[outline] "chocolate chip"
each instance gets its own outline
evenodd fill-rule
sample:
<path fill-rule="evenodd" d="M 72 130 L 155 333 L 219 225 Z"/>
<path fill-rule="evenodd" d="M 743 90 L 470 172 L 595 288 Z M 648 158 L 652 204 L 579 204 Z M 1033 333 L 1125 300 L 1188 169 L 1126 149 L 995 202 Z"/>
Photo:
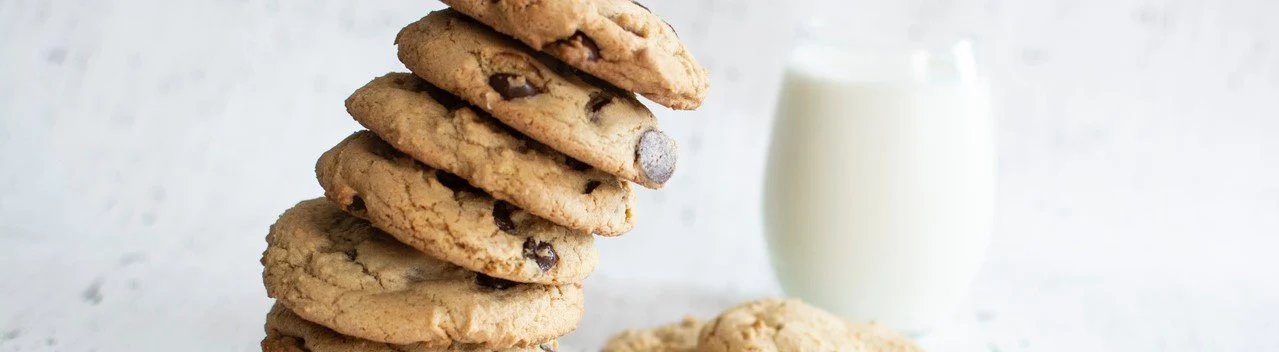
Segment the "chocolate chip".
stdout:
<path fill-rule="evenodd" d="M 354 214 L 363 214 L 367 211 L 365 203 L 362 198 L 358 195 L 353 195 L 351 202 L 346 208 L 347 212 Z"/>
<path fill-rule="evenodd" d="M 587 183 L 584 190 L 583 194 L 589 194 L 591 193 L 602 184 L 602 181 L 592 180 Z"/>
<path fill-rule="evenodd" d="M 599 48 L 596 42 L 582 32 L 579 31 L 568 38 L 560 41 L 561 45 L 567 45 L 573 47 L 577 47 L 584 51 L 586 60 L 591 62 L 598 61 L 600 57 L 600 53 Z"/>
<path fill-rule="evenodd" d="M 590 165 L 571 157 L 566 156 L 565 163 L 568 166 L 573 170 L 578 171 L 584 171 L 590 169 L 591 167 Z"/>
<path fill-rule="evenodd" d="M 614 100 L 616 94 L 607 90 L 603 90 L 592 93 L 586 106 L 587 114 L 592 123 L 598 123 L 600 119 L 600 111 Z"/>
<path fill-rule="evenodd" d="M 537 241 L 530 236 L 523 244 L 523 255 L 527 258 L 534 260 L 543 272 L 548 271 L 558 263 L 558 256 L 550 243 L 542 242 Z"/>
<path fill-rule="evenodd" d="M 538 89 L 530 84 L 527 80 L 520 76 L 512 74 L 498 73 L 489 77 L 489 85 L 501 95 L 505 100 L 509 100 L 526 97 L 534 96 L 540 93 Z"/>
<path fill-rule="evenodd" d="M 661 131 L 655 130 L 650 130 L 643 133 L 637 145 L 636 154 L 636 161 L 647 178 L 659 184 L 667 181 L 674 172 L 677 159 L 677 147 L 675 141 Z"/>
<path fill-rule="evenodd" d="M 638 6 L 651 13 L 651 10 L 637 1 L 632 1 L 634 4 Z"/>
<path fill-rule="evenodd" d="M 494 204 L 493 212 L 494 221 L 496 225 L 501 231 L 513 234 L 515 234 L 516 226 L 511 217 L 511 215 L 517 208 L 506 202 L 498 199 Z"/>
<path fill-rule="evenodd" d="M 499 278 L 492 277 L 478 272 L 476 274 L 476 282 L 478 285 L 495 289 L 502 290 L 517 286 L 519 283 Z"/>
<path fill-rule="evenodd" d="M 469 192 L 479 194 L 483 194 L 484 192 L 478 188 L 472 185 L 467 181 L 459 176 L 437 169 L 434 174 L 439 183 L 444 186 L 455 192 Z"/>

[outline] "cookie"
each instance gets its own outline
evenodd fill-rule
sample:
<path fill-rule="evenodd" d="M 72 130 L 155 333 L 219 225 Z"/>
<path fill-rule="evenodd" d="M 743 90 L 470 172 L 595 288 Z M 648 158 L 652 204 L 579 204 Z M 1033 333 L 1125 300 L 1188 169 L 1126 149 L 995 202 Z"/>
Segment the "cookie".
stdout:
<path fill-rule="evenodd" d="M 388 344 L 418 344 L 424 347 L 443 347 L 462 345 L 489 348 L 529 347 L 547 342 L 575 329 L 583 314 L 583 294 L 580 284 L 552 285 L 520 284 L 480 274 L 428 256 L 395 240 L 366 221 L 350 216 L 330 201 L 321 198 L 302 202 L 285 212 L 271 228 L 266 238 L 268 246 L 261 260 L 264 267 L 263 279 L 269 295 L 301 317 L 345 335 Z"/>
<path fill-rule="evenodd" d="M 278 302 L 272 308 L 266 319 L 266 336 L 261 344 L 262 352 L 479 352 L 490 351 L 513 352 L 553 352 L 558 350 L 558 343 L 554 341 L 527 348 L 491 349 L 469 345 L 462 345 L 438 347 L 428 347 L 420 343 L 399 345 L 376 342 L 342 335 L 332 330 L 303 319 Z"/>
<path fill-rule="evenodd" d="M 472 103 L 516 130 L 565 154 L 601 170 L 650 188 L 660 188 L 674 173 L 678 152 L 676 141 L 658 129 L 656 118 L 631 94 L 586 76 L 574 74 L 572 69 L 552 58 L 542 56 L 521 43 L 494 31 L 452 10 L 440 10 L 432 13 L 403 29 L 396 39 L 400 60 L 417 76 Z"/>
<path fill-rule="evenodd" d="M 701 67 L 679 39 L 674 28 L 637 2 L 622 0 L 502 1 L 482 0 L 442 0 L 453 8 L 501 32 L 514 37 L 537 50 L 541 50 L 575 67 L 624 89 L 638 93 L 658 103 L 675 109 L 690 110 L 700 106 L 709 87 L 706 71 Z"/>
<path fill-rule="evenodd" d="M 876 352 L 923 352 L 923 349 L 916 344 L 910 339 L 883 325 L 876 323 L 854 323 L 850 325 L 854 338 L 866 346 L 867 351 Z"/>
<path fill-rule="evenodd" d="M 692 317 L 686 317 L 680 322 L 649 329 L 634 330 L 628 330 L 611 337 L 603 347 L 602 352 L 693 352 L 697 350 L 698 334 L 704 323 Z"/>
<path fill-rule="evenodd" d="M 699 350 L 705 352 L 728 351 L 867 351 L 865 344 L 855 338 L 844 320 L 797 300 L 766 299 L 745 303 L 728 309 L 707 323 L 699 334 Z"/>
<path fill-rule="evenodd" d="M 598 256 L 592 237 L 589 233 L 569 229 L 530 214 L 507 202 L 494 199 L 458 176 L 432 168 L 396 150 L 369 131 L 360 131 L 353 134 L 322 155 L 316 167 L 316 173 L 326 196 L 355 216 L 367 219 L 399 240 L 432 256 L 490 276 L 519 282 L 554 284 L 581 282 L 596 267 Z"/>
<path fill-rule="evenodd" d="M 633 227 L 634 196 L 628 183 L 544 146 L 501 124 L 484 112 L 408 73 L 391 73 L 373 80 L 346 99 L 347 111 L 360 123 L 397 149 L 428 165 L 459 176 L 498 199 L 509 202 L 535 215 L 577 230 L 611 236 L 623 234 Z"/>

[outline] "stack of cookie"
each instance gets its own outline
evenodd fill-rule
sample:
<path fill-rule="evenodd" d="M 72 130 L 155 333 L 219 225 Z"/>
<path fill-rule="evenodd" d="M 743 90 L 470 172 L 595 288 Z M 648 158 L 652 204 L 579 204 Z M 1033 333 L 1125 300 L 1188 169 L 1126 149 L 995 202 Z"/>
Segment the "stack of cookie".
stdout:
<path fill-rule="evenodd" d="M 304 201 L 285 212 L 271 228 L 262 260 L 268 295 L 278 300 L 268 317 L 264 351 L 317 351 L 555 350 L 557 338 L 575 329 L 583 314 L 582 282 L 594 269 L 598 260 L 593 235 L 618 236 L 634 227 L 632 183 L 659 189 L 675 171 L 677 144 L 659 129 L 653 114 L 636 98 L 636 93 L 675 110 L 698 108 L 708 87 L 705 72 L 685 49 L 670 26 L 636 2 L 615 0 L 569 0 L 537 2 L 477 0 L 444 0 L 452 9 L 433 12 L 402 30 L 396 39 L 400 59 L 412 73 L 391 73 L 372 80 L 346 100 L 347 111 L 368 130 L 356 132 L 322 155 L 315 169 L 326 198 Z"/>

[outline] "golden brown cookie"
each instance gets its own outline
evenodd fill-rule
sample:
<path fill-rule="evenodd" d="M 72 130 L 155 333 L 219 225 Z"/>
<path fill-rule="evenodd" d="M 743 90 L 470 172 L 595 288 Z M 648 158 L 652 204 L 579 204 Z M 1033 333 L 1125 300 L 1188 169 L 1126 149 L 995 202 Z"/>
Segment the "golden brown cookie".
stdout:
<path fill-rule="evenodd" d="M 709 87 L 707 75 L 678 37 L 674 28 L 637 2 L 626 0 L 570 0 L 548 1 L 509 0 L 503 1 L 480 0 L 442 0 L 453 8 L 501 32 L 514 37 L 535 49 L 544 51 L 577 68 L 611 83 L 623 89 L 641 94 L 658 103 L 675 109 L 690 110 L 700 106 Z"/>
<path fill-rule="evenodd" d="M 345 335 L 372 341 L 398 345 L 419 344 L 425 347 L 472 346 L 488 348 L 530 347 L 553 340 L 575 329 L 583 314 L 583 294 L 580 284 L 550 285 L 521 284 L 480 274 L 431 257 L 401 243 L 362 220 L 349 215 L 328 200 L 321 198 L 302 202 L 285 212 L 272 227 L 266 238 L 268 246 L 260 262 L 264 265 L 263 279 L 269 295 L 301 317 Z"/>
<path fill-rule="evenodd" d="M 282 304 L 276 303 L 265 320 L 266 336 L 261 343 L 262 352 L 488 352 L 555 352 L 558 348 L 558 342 L 554 341 L 530 347 L 503 349 L 489 349 L 472 345 L 460 345 L 440 347 L 427 347 L 420 343 L 401 345 L 382 343 L 342 335 L 332 330 L 305 320 L 295 314 Z"/>
<path fill-rule="evenodd" d="M 408 73 L 391 73 L 373 80 L 346 99 L 347 110 L 360 123 L 397 149 L 430 166 L 459 176 L 498 199 L 509 202 L 535 215 L 574 229 L 609 236 L 621 235 L 633 227 L 634 196 L 628 183 L 547 147 L 502 124 L 484 112 Z"/>
<path fill-rule="evenodd" d="M 507 202 L 494 199 L 462 178 L 430 167 L 398 151 L 369 131 L 360 131 L 345 139 L 322 156 L 316 166 L 317 177 L 327 197 L 354 215 L 368 220 L 400 241 L 429 255 L 494 277 L 520 282 L 555 284 L 580 282 L 594 270 L 599 258 L 590 233 L 568 229 L 530 214 Z"/>
<path fill-rule="evenodd" d="M 730 308 L 706 324 L 699 334 L 699 350 L 706 352 L 754 351 L 843 351 L 847 352 L 868 351 L 864 343 L 856 339 L 844 320 L 798 300 L 765 299 L 746 303 Z"/>
<path fill-rule="evenodd" d="M 865 345 L 868 351 L 873 352 L 924 352 L 921 348 L 910 339 L 883 325 L 876 323 L 851 323 L 850 328 L 854 337 Z"/>
<path fill-rule="evenodd" d="M 659 188 L 674 174 L 679 149 L 674 140 L 660 130 L 656 118 L 633 95 L 585 75 L 578 75 L 569 67 L 452 10 L 435 11 L 403 29 L 396 38 L 400 59 L 413 73 L 429 82 L 466 100 L 491 114 L 503 123 L 552 148 L 603 171 L 651 188 Z"/>
<path fill-rule="evenodd" d="M 649 329 L 634 329 L 625 331 L 611 337 L 606 343 L 601 352 L 693 352 L 697 350 L 698 334 L 704 324 L 691 316 L 685 318 L 680 322 Z"/>

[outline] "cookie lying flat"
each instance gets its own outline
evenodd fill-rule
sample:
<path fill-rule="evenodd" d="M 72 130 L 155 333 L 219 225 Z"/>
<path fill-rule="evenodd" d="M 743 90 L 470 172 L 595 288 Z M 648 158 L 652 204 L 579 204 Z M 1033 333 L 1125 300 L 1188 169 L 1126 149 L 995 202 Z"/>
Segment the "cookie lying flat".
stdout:
<path fill-rule="evenodd" d="M 742 304 L 727 310 L 706 324 L 699 334 L 699 350 L 706 352 L 731 351 L 868 351 L 864 343 L 856 339 L 844 320 L 797 300 L 766 299 Z"/>
<path fill-rule="evenodd" d="M 513 36 L 535 49 L 544 51 L 575 67 L 609 82 L 623 89 L 639 93 L 660 104 L 677 109 L 691 110 L 700 106 L 709 87 L 706 73 L 684 46 L 672 27 L 639 3 L 627 0 L 575 0 L 541 1 L 442 0 L 453 8 L 503 33 Z"/>
<path fill-rule="evenodd" d="M 459 176 L 498 199 L 507 201 L 533 214 L 574 229 L 609 236 L 621 235 L 633 227 L 632 209 L 635 199 L 628 183 L 548 148 L 499 123 L 486 113 L 408 73 L 391 73 L 373 80 L 346 99 L 347 109 L 356 120 L 394 147 L 427 164 Z"/>
<path fill-rule="evenodd" d="M 571 230 L 530 214 L 506 202 L 494 199 L 457 176 L 431 168 L 396 150 L 369 131 L 359 131 L 347 138 L 322 156 L 316 166 L 317 175 L 327 197 L 354 215 L 367 219 L 399 240 L 432 256 L 490 276 L 520 282 L 553 284 L 581 282 L 596 267 L 598 256 L 590 233 Z"/>
<path fill-rule="evenodd" d="M 519 284 L 479 274 L 428 256 L 395 240 L 365 221 L 346 214 L 336 205 L 322 198 L 302 202 L 285 212 L 272 227 L 266 238 L 268 246 L 261 260 L 264 267 L 263 278 L 268 294 L 303 318 L 334 330 L 341 334 L 389 344 L 420 344 L 427 347 L 442 347 L 465 344 L 488 348 L 528 347 L 547 342 L 575 329 L 583 314 L 583 293 L 579 283 L 558 286 Z"/>
<path fill-rule="evenodd" d="M 697 350 L 698 334 L 704 324 L 692 317 L 687 317 L 680 322 L 649 329 L 633 330 L 628 330 L 611 337 L 606 343 L 601 352 L 692 352 Z"/>
<path fill-rule="evenodd" d="M 923 352 L 923 349 L 908 338 L 885 326 L 875 323 L 854 323 L 849 325 L 855 338 L 866 346 L 866 350 L 872 352 Z"/>
<path fill-rule="evenodd" d="M 262 352 L 483 352 L 487 351 L 516 352 L 556 352 L 559 344 L 554 341 L 531 347 L 504 349 L 488 349 L 481 347 L 463 345 L 439 347 L 427 347 L 421 344 L 396 345 L 377 342 L 341 335 L 332 330 L 305 320 L 293 313 L 286 307 L 277 303 L 272 308 L 266 319 L 266 336 L 261 344 Z"/>
<path fill-rule="evenodd" d="M 561 152 L 606 172 L 651 188 L 660 188 L 675 171 L 678 148 L 674 140 L 659 130 L 656 119 L 633 95 L 602 82 L 588 83 L 566 66 L 547 57 L 545 61 L 527 46 L 492 30 L 452 10 L 435 11 L 403 29 L 396 39 L 400 60 L 419 77 L 474 104 L 516 130 Z"/>

